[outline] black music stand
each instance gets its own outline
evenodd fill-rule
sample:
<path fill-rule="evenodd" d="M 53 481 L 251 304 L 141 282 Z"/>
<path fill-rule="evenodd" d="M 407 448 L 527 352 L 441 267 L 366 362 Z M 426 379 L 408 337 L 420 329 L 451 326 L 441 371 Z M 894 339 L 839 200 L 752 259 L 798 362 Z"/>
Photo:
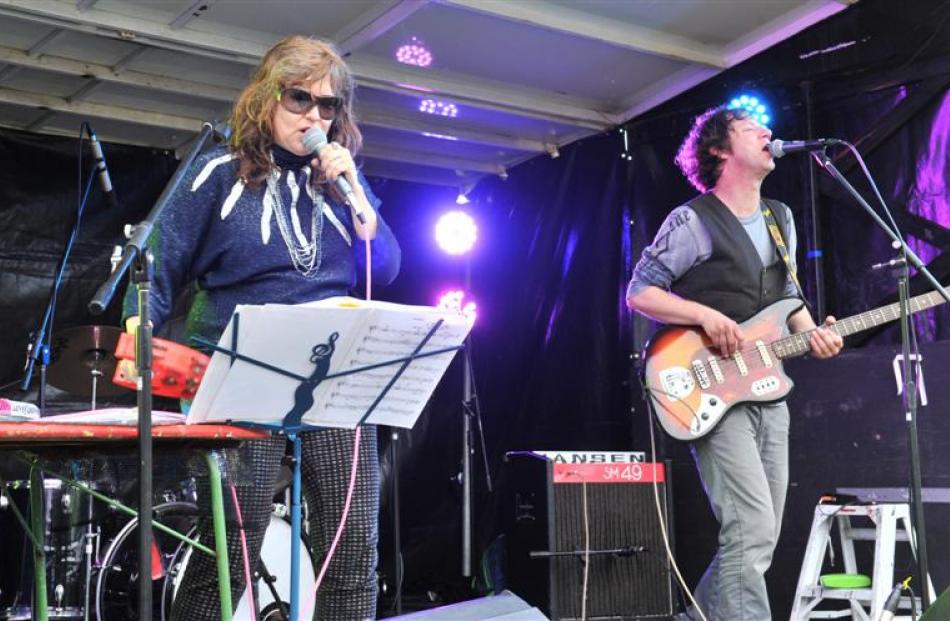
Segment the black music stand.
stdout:
<path fill-rule="evenodd" d="M 301 432 L 323 429 L 323 427 L 303 423 L 303 417 L 313 406 L 313 391 L 324 381 L 394 365 L 399 365 L 398 369 L 365 412 L 356 421 L 354 427 L 363 426 L 395 384 L 414 360 L 461 350 L 461 345 L 426 351 L 421 351 L 443 324 L 442 318 L 436 321 L 411 353 L 403 357 L 334 373 L 329 373 L 331 360 L 340 336 L 338 332 L 331 333 L 326 343 L 319 343 L 312 347 L 314 368 L 309 378 L 242 354 L 238 353 L 238 339 L 240 323 L 240 311 L 232 315 L 231 348 L 224 348 L 203 338 L 192 338 L 197 344 L 229 356 L 232 364 L 237 361 L 245 362 L 279 375 L 292 378 L 300 382 L 294 394 L 294 405 L 279 422 L 269 423 L 233 421 L 234 424 L 267 429 L 285 435 L 293 445 L 293 471 L 291 501 L 291 587 L 290 620 L 299 619 L 300 603 L 299 583 L 300 567 L 300 551 L 297 543 L 301 538 Z"/>

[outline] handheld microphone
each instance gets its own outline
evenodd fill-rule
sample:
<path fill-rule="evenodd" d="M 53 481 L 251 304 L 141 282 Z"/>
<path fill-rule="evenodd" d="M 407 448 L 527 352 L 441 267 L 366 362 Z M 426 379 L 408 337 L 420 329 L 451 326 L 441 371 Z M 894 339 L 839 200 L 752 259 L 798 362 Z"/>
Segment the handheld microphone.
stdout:
<path fill-rule="evenodd" d="M 340 175 L 336 179 L 334 183 L 356 215 L 361 224 L 366 224 L 366 218 L 363 212 L 351 186 L 344 176 Z M 323 148 L 327 146 L 327 137 L 320 127 L 313 125 L 304 135 L 302 141 L 305 148 L 319 156 Z"/>
<path fill-rule="evenodd" d="M 809 152 L 824 149 L 825 147 L 844 143 L 837 139 L 820 139 L 797 141 L 785 141 L 778 139 L 774 139 L 768 144 L 767 148 L 774 158 L 780 158 L 787 154 L 799 152 Z"/>
<path fill-rule="evenodd" d="M 105 195 L 107 200 L 112 207 L 118 207 L 118 203 L 106 163 L 103 151 L 100 143 L 92 127 L 87 122 L 86 127 L 95 159 L 94 163 L 101 187 Z"/>

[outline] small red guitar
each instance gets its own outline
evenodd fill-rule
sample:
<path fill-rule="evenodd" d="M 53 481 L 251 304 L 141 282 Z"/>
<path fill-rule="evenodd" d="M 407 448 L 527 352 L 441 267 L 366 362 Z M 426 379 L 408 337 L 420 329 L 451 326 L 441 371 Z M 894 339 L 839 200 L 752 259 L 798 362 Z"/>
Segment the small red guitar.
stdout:
<path fill-rule="evenodd" d="M 793 383 L 783 370 L 782 360 L 810 352 L 810 331 L 785 336 L 787 318 L 803 306 L 800 299 L 783 299 L 767 307 L 740 325 L 745 337 L 744 349 L 729 357 L 722 357 L 702 330 L 694 327 L 670 326 L 659 331 L 647 345 L 645 356 L 646 362 L 644 373 L 645 384 L 660 424 L 669 435 L 679 440 L 695 440 L 710 432 L 732 406 L 742 403 L 768 403 L 783 400 L 793 388 Z M 900 318 L 899 302 L 837 321 L 831 328 L 842 336 L 860 332 Z M 944 300 L 937 291 L 910 298 L 910 311 L 914 313 L 942 304 Z"/>

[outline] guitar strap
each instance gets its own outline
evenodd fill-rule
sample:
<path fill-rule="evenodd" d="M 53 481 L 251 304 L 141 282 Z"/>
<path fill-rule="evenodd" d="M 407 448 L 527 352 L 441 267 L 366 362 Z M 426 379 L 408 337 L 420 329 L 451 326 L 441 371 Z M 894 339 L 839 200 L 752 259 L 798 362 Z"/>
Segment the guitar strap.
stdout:
<path fill-rule="evenodd" d="M 804 293 L 791 260 L 790 254 L 784 241 L 781 229 L 772 210 L 765 199 L 761 204 L 761 210 L 766 223 L 767 227 L 775 245 L 777 251 L 787 267 L 787 271 L 791 278 L 802 300 L 808 305 L 807 299 Z"/>

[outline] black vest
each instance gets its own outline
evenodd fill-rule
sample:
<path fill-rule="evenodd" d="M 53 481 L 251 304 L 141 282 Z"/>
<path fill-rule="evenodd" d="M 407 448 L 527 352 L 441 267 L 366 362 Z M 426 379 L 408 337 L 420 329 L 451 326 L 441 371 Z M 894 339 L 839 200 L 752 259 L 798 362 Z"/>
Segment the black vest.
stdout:
<path fill-rule="evenodd" d="M 687 203 L 699 217 L 712 238 L 712 254 L 707 260 L 693 267 L 671 284 L 671 291 L 681 297 L 709 306 L 736 321 L 743 321 L 767 306 L 783 297 L 787 276 L 787 268 L 780 258 L 768 266 L 764 266 L 755 246 L 739 220 L 713 193 L 706 193 Z M 785 208 L 780 202 L 764 199 L 771 209 L 782 232 L 783 239 L 787 241 L 789 225 Z"/>

